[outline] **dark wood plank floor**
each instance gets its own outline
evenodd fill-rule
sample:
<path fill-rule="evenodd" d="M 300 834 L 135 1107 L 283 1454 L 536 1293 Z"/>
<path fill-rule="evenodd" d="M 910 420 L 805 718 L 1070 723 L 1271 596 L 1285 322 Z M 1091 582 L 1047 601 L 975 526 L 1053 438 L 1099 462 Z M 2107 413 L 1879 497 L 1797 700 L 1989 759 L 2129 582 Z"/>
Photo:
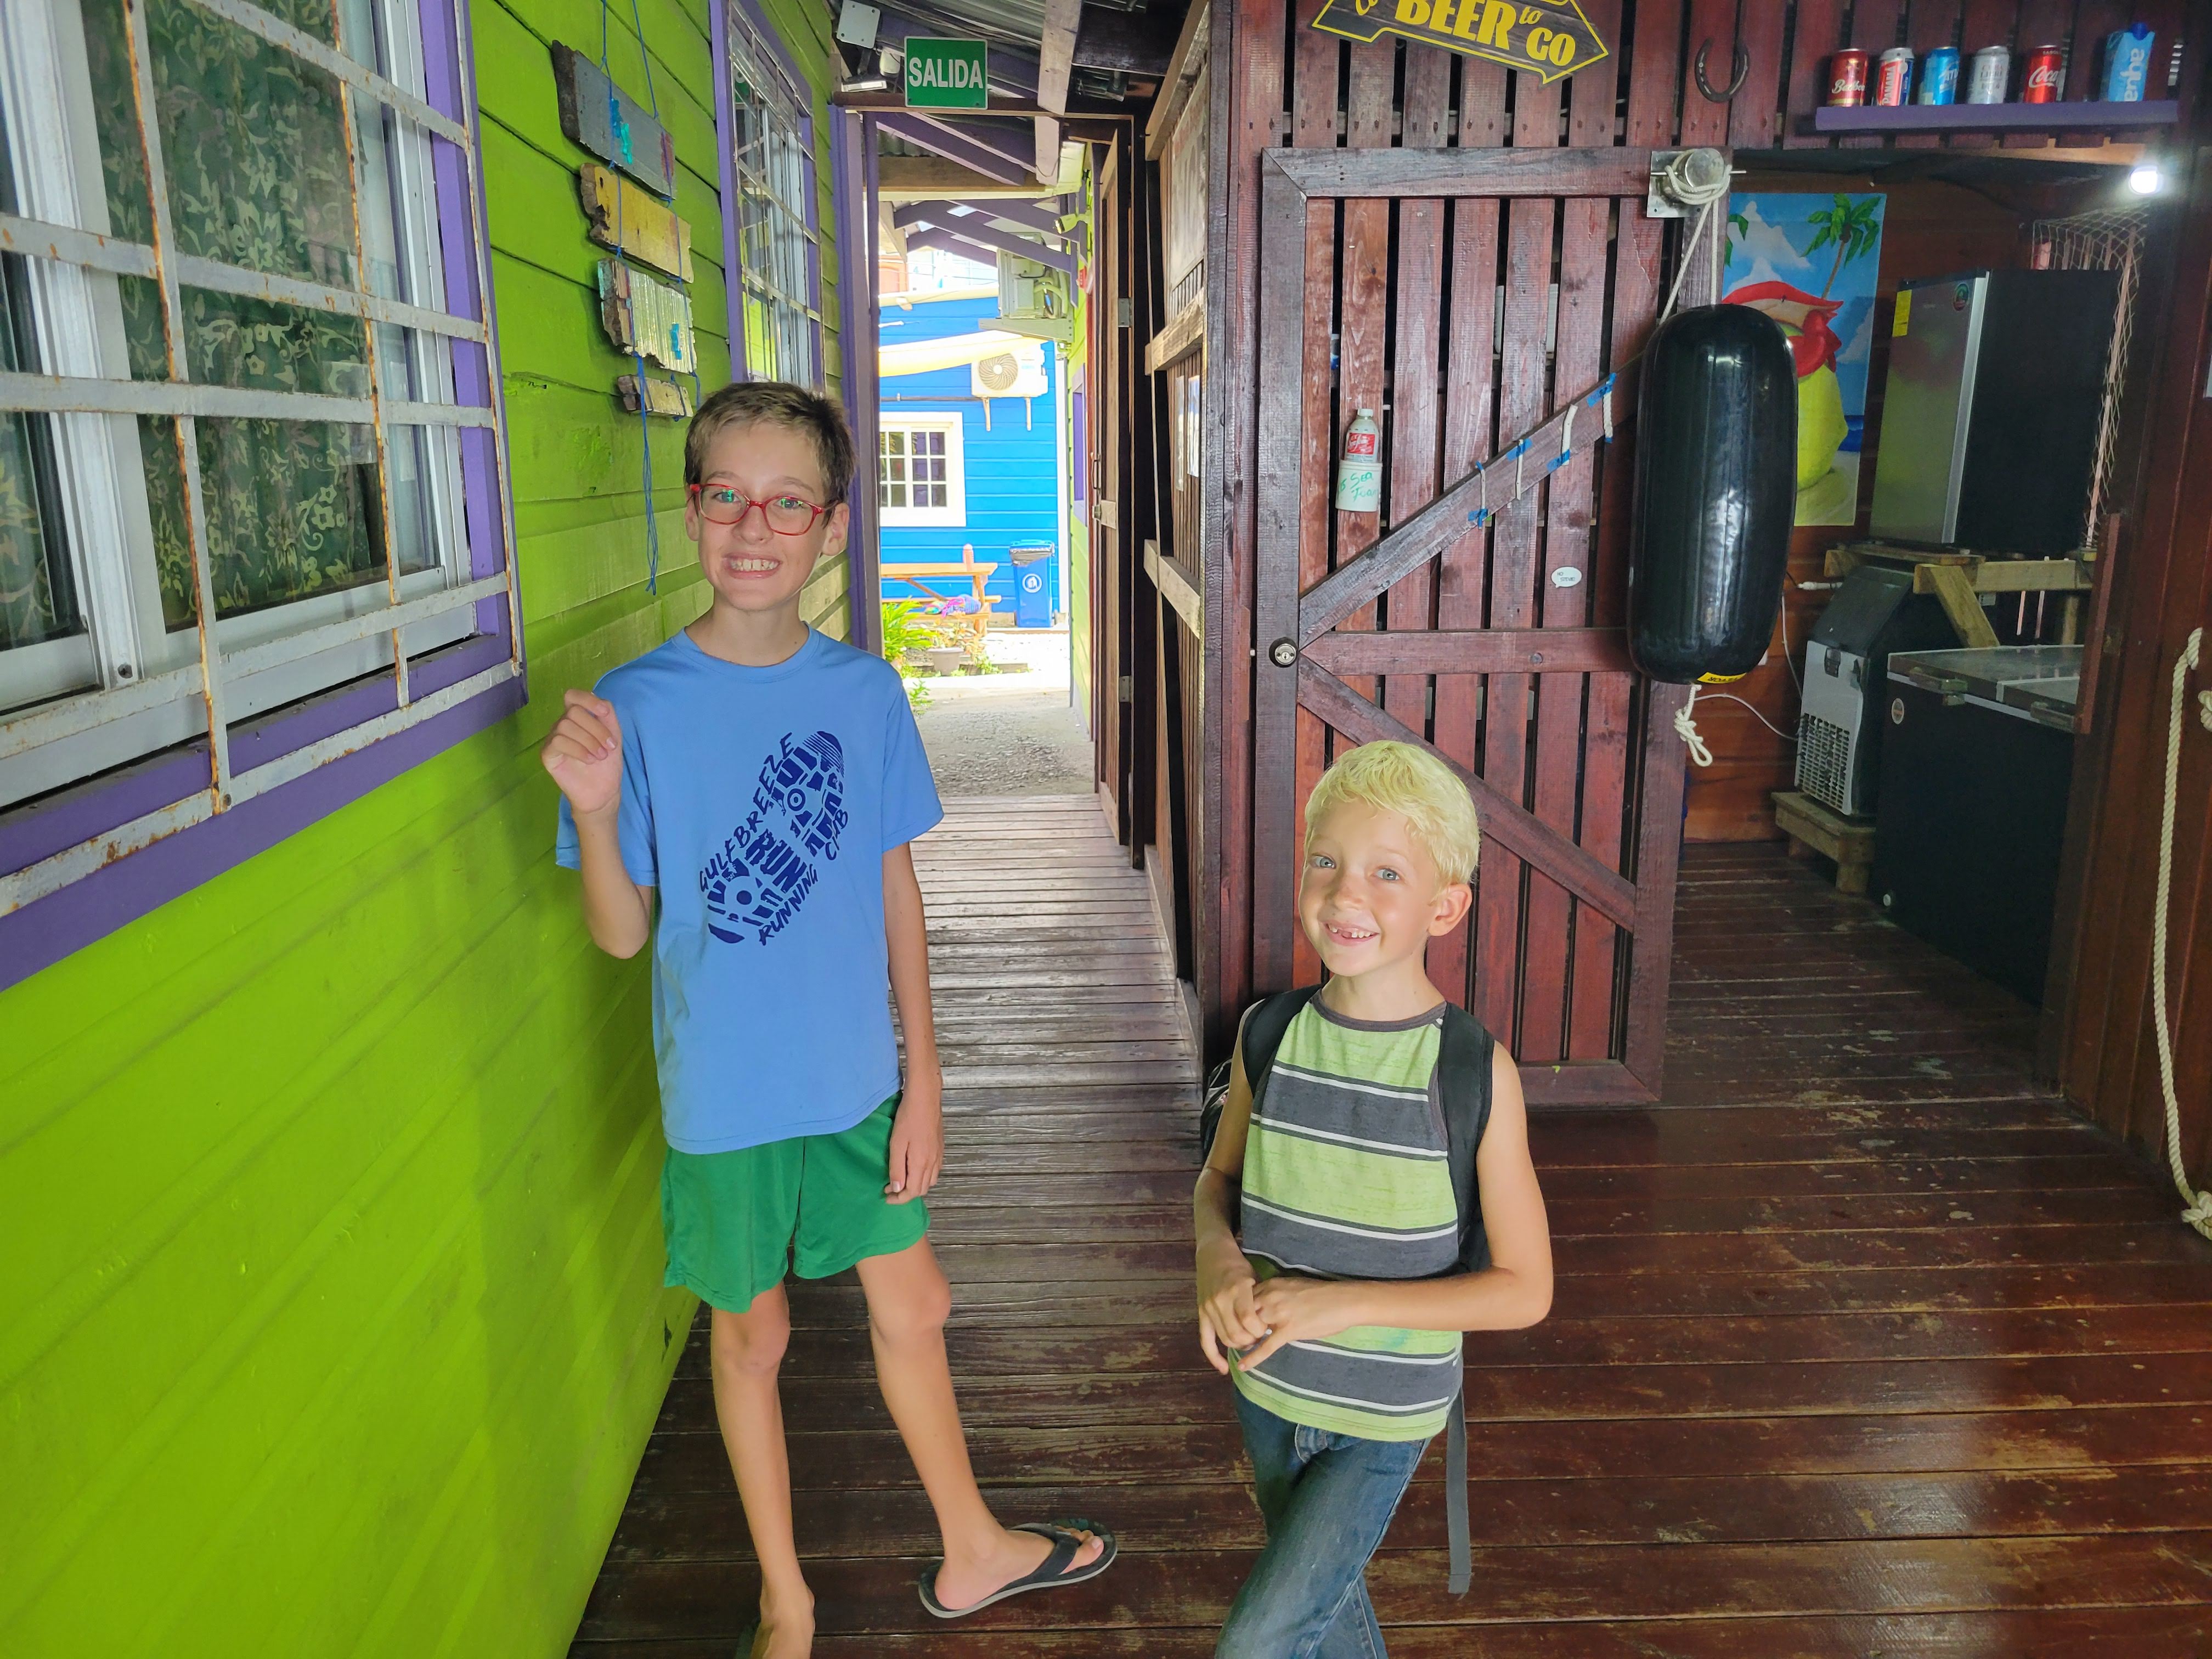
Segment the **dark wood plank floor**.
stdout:
<path fill-rule="evenodd" d="M 1445 1594 L 1441 1451 L 1425 1466 L 1370 1575 L 1397 1659 L 1778 1659 L 2097 1654 L 2160 1659 L 2212 1652 L 2212 1249 L 2183 1229 L 2147 1167 L 2030 1083 L 2031 1013 L 1765 847 L 1692 849 L 1683 872 L 1667 1103 L 1656 1110 L 1552 1111 L 1534 1126 L 1561 1273 L 1554 1316 L 1534 1332 L 1473 1340 L 1468 1379 L 1476 1462 L 1474 1590 Z M 951 1172 L 933 1200 L 933 1236 L 957 1287 L 951 1350 L 980 1478 L 1005 1516 L 1091 1513 L 1118 1527 L 1125 1559 L 1092 1587 L 1019 1600 L 949 1628 L 922 1613 L 911 1583 L 933 1544 L 928 1511 L 874 1389 L 858 1288 L 849 1279 L 797 1286 L 786 1391 L 802 1547 L 817 1598 L 823 1658 L 1177 1659 L 1203 1655 L 1258 1542 L 1229 1400 L 1192 1342 L 1187 1212 L 1194 1156 L 1192 1060 L 1145 895 L 1088 800 L 963 801 L 921 848 L 950 1086 Z M 575 1659 L 726 1659 L 757 1590 L 695 1331 L 578 1635 Z"/>

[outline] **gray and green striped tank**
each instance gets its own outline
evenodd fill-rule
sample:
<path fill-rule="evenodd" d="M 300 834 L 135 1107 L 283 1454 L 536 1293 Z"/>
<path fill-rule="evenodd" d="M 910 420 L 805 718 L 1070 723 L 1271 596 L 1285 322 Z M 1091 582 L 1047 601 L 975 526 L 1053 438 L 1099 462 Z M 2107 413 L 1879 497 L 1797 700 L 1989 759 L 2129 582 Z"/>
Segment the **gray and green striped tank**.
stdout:
<path fill-rule="evenodd" d="M 1242 1183 L 1241 1244 L 1262 1280 L 1280 1272 L 1326 1279 L 1411 1279 L 1450 1272 L 1459 1262 L 1458 1221 L 1437 1079 L 1443 1012 L 1391 1024 L 1354 1021 L 1328 1012 L 1317 998 L 1297 1013 L 1284 1035 L 1249 1123 Z M 1254 1370 L 1237 1369 L 1235 1384 L 1252 1401 L 1291 1423 L 1373 1440 L 1425 1439 L 1443 1427 L 1461 1381 L 1462 1334 L 1358 1326 L 1323 1340 L 1291 1341 Z"/>

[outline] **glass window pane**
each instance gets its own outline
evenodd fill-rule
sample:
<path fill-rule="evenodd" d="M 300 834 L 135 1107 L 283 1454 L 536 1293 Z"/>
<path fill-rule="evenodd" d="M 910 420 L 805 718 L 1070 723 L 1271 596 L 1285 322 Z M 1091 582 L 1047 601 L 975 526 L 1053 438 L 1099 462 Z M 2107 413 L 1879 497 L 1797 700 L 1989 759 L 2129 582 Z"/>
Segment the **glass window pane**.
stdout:
<path fill-rule="evenodd" d="M 63 523 L 47 416 L 15 412 L 0 413 L 0 651 L 82 633 Z M 12 255 L 0 258 L 0 372 L 29 372 L 40 367 L 25 260 Z M 19 206 L 8 147 L 0 141 L 0 211 L 16 212 Z"/>
<path fill-rule="evenodd" d="M 148 16 L 167 182 L 180 251 L 336 286 L 354 287 L 354 201 L 337 83 L 322 71 L 185 0 L 153 0 Z M 331 13 L 326 3 L 319 8 L 321 35 L 331 33 Z M 313 11 L 304 0 L 278 10 Z"/>
<path fill-rule="evenodd" d="M 372 428 L 312 422 L 203 418 L 196 423 L 218 615 L 228 616 L 384 579 L 384 526 Z"/>

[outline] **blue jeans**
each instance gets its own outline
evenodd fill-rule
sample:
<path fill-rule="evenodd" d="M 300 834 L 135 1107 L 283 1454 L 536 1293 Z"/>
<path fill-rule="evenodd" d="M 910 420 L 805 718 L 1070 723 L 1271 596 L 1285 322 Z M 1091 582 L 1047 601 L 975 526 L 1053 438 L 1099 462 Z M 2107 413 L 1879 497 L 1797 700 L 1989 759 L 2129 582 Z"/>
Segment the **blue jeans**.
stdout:
<path fill-rule="evenodd" d="M 1428 1443 L 1364 1440 L 1294 1425 L 1250 1402 L 1239 1392 L 1235 1398 L 1268 1543 L 1232 1605 L 1215 1652 L 1215 1659 L 1385 1659 L 1386 1650 L 1364 1579 L 1365 1565 L 1382 1540 Z"/>

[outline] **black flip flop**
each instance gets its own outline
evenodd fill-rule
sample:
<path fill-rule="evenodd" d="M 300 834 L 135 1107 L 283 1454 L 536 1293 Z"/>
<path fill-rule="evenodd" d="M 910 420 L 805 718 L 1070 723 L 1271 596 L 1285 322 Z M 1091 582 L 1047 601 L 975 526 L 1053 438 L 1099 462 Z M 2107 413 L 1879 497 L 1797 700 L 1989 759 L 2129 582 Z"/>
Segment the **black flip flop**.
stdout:
<path fill-rule="evenodd" d="M 1022 1522 L 1010 1529 L 1036 1534 L 1051 1540 L 1054 1547 L 1045 1560 L 1030 1573 L 1006 1584 L 975 1604 L 956 1610 L 945 1607 L 936 1598 L 933 1584 L 943 1561 L 933 1561 L 923 1571 L 918 1583 L 919 1595 L 926 1609 L 935 1617 L 946 1620 L 961 1618 L 1021 1593 L 1083 1583 L 1102 1574 L 1115 1560 L 1118 1545 L 1112 1532 L 1085 1521 L 1072 1520 L 1062 1522 Z M 1079 1534 L 1086 1531 L 1103 1544 L 1098 1558 L 1078 1571 L 1066 1570 L 1086 1540 Z"/>

